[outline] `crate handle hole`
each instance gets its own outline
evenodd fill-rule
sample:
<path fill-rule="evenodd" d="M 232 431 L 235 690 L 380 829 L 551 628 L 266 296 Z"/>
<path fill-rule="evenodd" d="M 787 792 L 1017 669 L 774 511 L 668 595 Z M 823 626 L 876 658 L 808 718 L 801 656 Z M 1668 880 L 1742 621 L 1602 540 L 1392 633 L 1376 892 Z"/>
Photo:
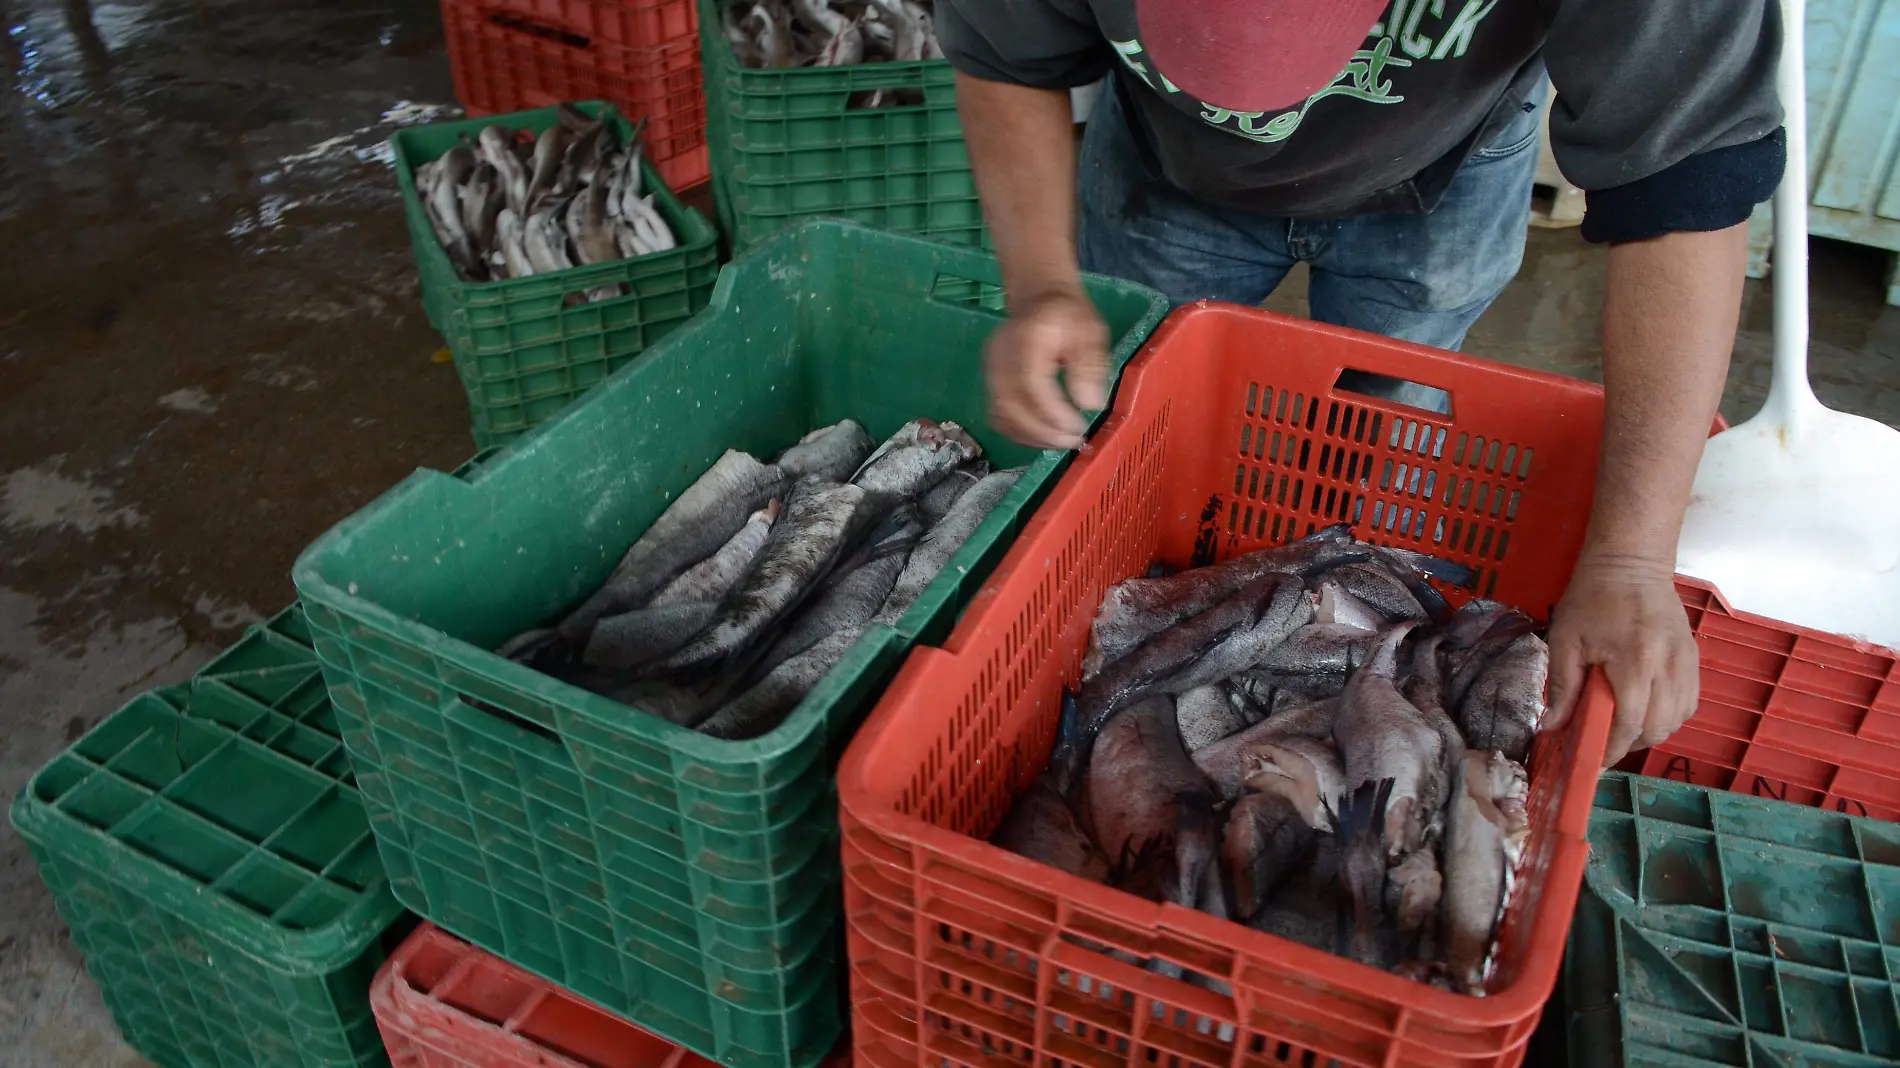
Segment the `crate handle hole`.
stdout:
<path fill-rule="evenodd" d="M 560 736 L 554 730 L 543 724 L 469 694 L 457 692 L 456 699 L 466 708 L 523 732 L 561 746 Z"/>
<path fill-rule="evenodd" d="M 1005 313 L 1004 291 L 998 283 L 944 272 L 937 272 L 931 281 L 928 298 L 935 302 L 957 307 L 1000 315 Z"/>
<path fill-rule="evenodd" d="M 591 47 L 591 38 L 567 29 L 538 22 L 513 13 L 495 11 L 488 14 L 488 21 L 501 28 L 534 36 L 569 47 L 583 50 Z"/>
<path fill-rule="evenodd" d="M 1381 373 L 1349 368 L 1342 369 L 1334 384 L 1334 391 L 1352 393 L 1406 405 L 1447 416 L 1451 415 L 1451 394 L 1446 390 L 1426 384 Z"/>

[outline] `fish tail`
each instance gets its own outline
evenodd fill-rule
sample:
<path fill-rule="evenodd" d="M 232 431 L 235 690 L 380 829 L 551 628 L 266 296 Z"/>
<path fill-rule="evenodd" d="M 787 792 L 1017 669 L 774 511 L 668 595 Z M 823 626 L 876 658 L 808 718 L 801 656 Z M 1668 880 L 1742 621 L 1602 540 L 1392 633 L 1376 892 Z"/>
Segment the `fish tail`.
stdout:
<path fill-rule="evenodd" d="M 1365 963 L 1377 963 L 1377 940 L 1383 920 L 1386 869 L 1385 816 L 1395 781 L 1387 778 L 1359 785 L 1349 797 L 1342 800 L 1338 820 L 1342 860 L 1340 868 L 1342 887 L 1351 903 L 1350 943 L 1345 955 Z"/>

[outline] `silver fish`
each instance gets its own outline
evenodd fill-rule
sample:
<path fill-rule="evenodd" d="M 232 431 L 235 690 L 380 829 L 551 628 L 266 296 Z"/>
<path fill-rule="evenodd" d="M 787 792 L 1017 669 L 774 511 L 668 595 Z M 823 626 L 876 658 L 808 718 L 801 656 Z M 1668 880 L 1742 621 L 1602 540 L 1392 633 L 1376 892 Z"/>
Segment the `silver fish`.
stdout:
<path fill-rule="evenodd" d="M 476 155 L 465 146 L 458 145 L 443 156 L 434 173 L 434 181 L 430 196 L 430 210 L 450 239 L 445 249 L 461 276 L 469 280 L 482 280 L 485 276 L 482 261 L 465 226 L 461 203 L 461 191 L 464 184 L 471 180 L 477 168 Z"/>
<path fill-rule="evenodd" d="M 1398 648 L 1413 624 L 1399 624 L 1382 633 L 1370 661 L 1355 672 L 1346 689 L 1334 729 L 1335 741 L 1344 765 L 1348 793 L 1380 780 L 1391 780 L 1385 792 L 1390 801 L 1379 806 L 1386 821 L 1381 834 L 1393 861 L 1422 846 L 1427 824 L 1446 796 L 1440 739 L 1418 710 L 1400 694 L 1394 681 Z"/>
<path fill-rule="evenodd" d="M 924 419 L 905 425 L 868 458 L 851 480 L 865 491 L 867 508 L 881 514 L 891 508 L 914 499 L 931 488 L 958 467 L 982 454 L 980 447 L 957 423 Z"/>
<path fill-rule="evenodd" d="M 1311 619 L 1313 607 L 1299 581 L 1291 576 L 1275 575 L 1262 581 L 1253 619 L 1230 631 L 1198 657 L 1169 676 L 1162 686 L 1167 692 L 1178 693 L 1218 680 L 1225 679 L 1256 664 L 1285 642 Z"/>
<path fill-rule="evenodd" d="M 750 515 L 745 524 L 712 555 L 682 572 L 653 596 L 647 607 L 660 608 L 679 603 L 720 601 L 748 570 L 765 541 L 769 530 L 781 511 L 781 503 L 774 499 Z"/>
<path fill-rule="evenodd" d="M 1249 724 L 1243 712 L 1231 701 L 1227 686 L 1217 683 L 1195 688 L 1177 697 L 1177 725 L 1187 752 L 1192 755 L 1212 744 L 1246 729 Z"/>
<path fill-rule="evenodd" d="M 674 501 L 629 548 L 601 588 L 561 624 L 559 630 L 569 641 L 583 642 L 597 619 L 643 605 L 650 596 L 682 571 L 718 550 L 756 511 L 775 498 L 782 498 L 788 483 L 783 472 L 744 453 L 730 449 Z"/>
<path fill-rule="evenodd" d="M 484 161 L 477 168 L 461 191 L 460 203 L 463 225 L 476 251 L 484 254 L 494 248 L 496 219 L 505 205 L 505 194 L 501 188 L 499 174 L 491 165 Z"/>
<path fill-rule="evenodd" d="M 536 628 L 520 633 L 495 649 L 496 655 L 512 660 L 525 661 L 556 638 L 555 630 L 548 628 Z"/>
<path fill-rule="evenodd" d="M 1514 638 L 1504 650 L 1493 657 L 1467 689 L 1457 709 L 1457 721 L 1472 749 L 1496 749 L 1512 761 L 1522 763 L 1528 756 L 1533 737 L 1540 726 L 1545 709 L 1544 694 L 1549 672 L 1549 648 L 1536 634 L 1524 634 Z"/>
<path fill-rule="evenodd" d="M 725 739 L 741 739 L 759 737 L 777 727 L 822 680 L 855 643 L 863 630 L 859 627 L 831 633 L 807 650 L 784 661 L 699 725 L 701 733 Z"/>
<path fill-rule="evenodd" d="M 925 531 L 914 507 L 906 506 L 889 515 L 858 550 L 841 562 L 826 583 L 799 611 L 753 670 L 763 672 L 819 643 L 826 635 L 845 630 L 861 631 L 877 615 Z"/>
<path fill-rule="evenodd" d="M 1013 486 L 1022 473 L 1021 468 L 990 474 L 957 501 L 943 520 L 931 528 L 916 547 L 875 619 L 879 622 L 894 626 L 943 570 L 951 559 Z"/>
<path fill-rule="evenodd" d="M 1436 918 L 1442 900 L 1443 882 L 1434 849 L 1422 848 L 1411 853 L 1387 871 L 1387 911 L 1393 918 L 1398 931 L 1403 934 L 1416 934 L 1429 922 Z"/>
<path fill-rule="evenodd" d="M 716 621 L 697 637 L 662 663 L 662 671 L 677 672 L 710 668 L 746 650 L 774 623 L 798 605 L 824 578 L 842 553 L 853 515 L 865 495 L 860 487 L 808 478 L 797 481 L 784 501 L 784 512 L 769 534 L 751 570 L 722 602 Z"/>
<path fill-rule="evenodd" d="M 918 499 L 919 508 L 927 523 L 933 525 L 941 520 L 960 497 L 991 471 L 987 462 L 978 460 L 956 470 Z"/>
<path fill-rule="evenodd" d="M 768 68 L 785 67 L 795 65 L 795 55 L 789 33 L 764 5 L 754 4 L 745 24 L 748 32 L 757 43 L 757 54 L 761 66 Z"/>
<path fill-rule="evenodd" d="M 1386 617 L 1349 591 L 1337 579 L 1329 578 L 1318 585 L 1317 592 L 1315 621 L 1375 631 L 1396 620 Z"/>
<path fill-rule="evenodd" d="M 833 10 L 826 0 L 793 0 L 792 6 L 797 15 L 810 25 L 828 35 L 835 36 L 843 31 L 853 21 L 846 16 Z"/>
<path fill-rule="evenodd" d="M 496 244 L 504 259 L 507 276 L 511 278 L 521 278 L 530 276 L 536 272 L 527 254 L 525 243 L 525 229 L 521 218 L 512 211 L 504 208 L 497 217 L 496 228 Z"/>
<path fill-rule="evenodd" d="M 1369 651 L 1378 638 L 1377 633 L 1345 625 L 1315 622 L 1298 628 L 1260 660 L 1258 666 L 1277 675 L 1345 674 L 1364 662 Z"/>
<path fill-rule="evenodd" d="M 855 420 L 845 419 L 835 424 L 809 432 L 779 455 L 775 461 L 792 479 L 814 476 L 837 482 L 848 481 L 872 451 L 875 443 Z"/>
<path fill-rule="evenodd" d="M 1128 579 L 1109 589 L 1091 627 L 1091 644 L 1083 666 L 1084 681 L 1163 631 L 1214 606 L 1244 586 L 1270 573 L 1308 576 L 1353 562 L 1371 560 L 1371 548 L 1352 541 L 1349 528 L 1338 526 L 1321 529 L 1301 541 L 1238 556 L 1224 562 L 1163 577 Z"/>
<path fill-rule="evenodd" d="M 1329 743 L 1295 735 L 1284 734 L 1267 738 L 1248 749 L 1249 764 L 1244 781 L 1246 788 L 1254 791 L 1279 793 L 1293 802 L 1302 819 L 1316 830 L 1330 830 L 1341 798 L 1345 795 L 1345 774 L 1337 754 Z"/>
<path fill-rule="evenodd" d="M 990 840 L 995 845 L 1062 871 L 1096 882 L 1107 882 L 1110 873 L 1108 861 L 1084 829 L 1068 802 L 1055 787 L 1047 775 L 1041 775 L 1014 802 Z"/>
<path fill-rule="evenodd" d="M 615 669 L 637 668 L 672 653 L 694 637 L 710 622 L 717 608 L 717 602 L 680 602 L 661 607 L 647 607 L 599 619 L 593 624 L 582 655 L 583 662 L 596 667 Z"/>
<path fill-rule="evenodd" d="M 1406 620 L 1424 622 L 1430 617 L 1409 586 L 1381 562 L 1347 565 L 1328 575 L 1330 580 L 1384 618 L 1395 621 Z"/>
<path fill-rule="evenodd" d="M 1222 856 L 1233 892 L 1236 913 L 1243 920 L 1250 919 L 1266 905 L 1281 882 L 1296 872 L 1312 849 L 1317 832 L 1298 811 L 1294 801 L 1278 791 L 1248 792 L 1235 802 L 1223 835 Z"/>
<path fill-rule="evenodd" d="M 1166 696 L 1153 696 L 1138 703 L 1107 725 L 1095 739 L 1089 766 L 1088 799 L 1089 822 L 1102 849 L 1118 867 L 1125 868 L 1124 889 L 1192 908 L 1199 898 L 1206 866 L 1214 862 L 1218 849 L 1212 788 L 1185 753 L 1176 724 L 1174 702 Z"/>
<path fill-rule="evenodd" d="M 531 170 L 525 201 L 530 211 L 537 210 L 556 189 L 558 172 L 573 135 L 565 125 L 556 124 L 543 132 L 534 142 Z"/>
<path fill-rule="evenodd" d="M 891 26 L 895 34 L 894 59 L 899 62 L 923 59 L 924 45 L 924 28 L 910 16 L 901 0 L 871 0 L 881 19 Z"/>
<path fill-rule="evenodd" d="M 655 205 L 655 198 L 652 193 L 636 199 L 628 218 L 631 225 L 644 244 L 653 252 L 667 251 L 677 247 L 677 238 Z"/>
<path fill-rule="evenodd" d="M 861 18 L 846 23 L 833 33 L 831 37 L 813 60 L 812 65 L 818 67 L 849 66 L 862 63 L 865 57 L 865 42 Z"/>
<path fill-rule="evenodd" d="M 573 265 L 566 252 L 566 234 L 557 219 L 558 208 L 544 208 L 528 217 L 524 226 L 524 247 L 537 275 L 568 269 Z"/>
<path fill-rule="evenodd" d="M 1440 915 L 1446 961 L 1456 988 L 1467 994 L 1483 994 L 1492 939 L 1529 826 L 1525 802 L 1529 789 L 1523 769 L 1500 754 L 1474 751 L 1468 752 L 1461 787 L 1453 795 L 1448 818 Z"/>
<path fill-rule="evenodd" d="M 518 217 L 525 219 L 529 213 L 527 209 L 529 177 L 514 149 L 512 134 L 503 127 L 491 124 L 482 129 L 479 136 L 481 156 L 497 170 L 506 196 L 506 207 Z"/>
<path fill-rule="evenodd" d="M 571 139 L 565 148 L 556 179 L 556 195 L 568 195 L 593 182 L 598 175 L 604 150 L 605 122 L 590 119 L 582 126 L 573 131 Z"/>

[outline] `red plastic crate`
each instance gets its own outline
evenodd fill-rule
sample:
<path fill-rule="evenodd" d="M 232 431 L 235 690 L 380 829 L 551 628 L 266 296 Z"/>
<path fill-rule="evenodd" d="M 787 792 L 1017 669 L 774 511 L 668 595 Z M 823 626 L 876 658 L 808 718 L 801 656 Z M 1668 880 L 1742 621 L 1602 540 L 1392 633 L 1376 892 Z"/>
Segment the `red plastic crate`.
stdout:
<path fill-rule="evenodd" d="M 1675 737 L 1643 754 L 1641 773 L 1900 822 L 1900 654 L 1888 649 L 1734 610 L 1710 584 L 1679 576 L 1677 585 L 1697 638 L 1701 659 L 1701 696 L 1696 713 Z"/>
<path fill-rule="evenodd" d="M 394 1068 L 713 1068 L 713 1063 L 425 923 L 409 936 L 378 973 L 371 987 L 371 1004 Z"/>
<path fill-rule="evenodd" d="M 441 12 L 456 94 L 470 115 L 481 116 L 549 106 L 565 101 L 600 99 L 613 103 L 631 119 L 647 118 L 644 138 L 651 160 L 676 192 L 703 181 L 710 175 L 705 138 L 705 103 L 693 6 L 689 0 L 618 5 L 567 0 L 442 0 Z M 678 25 L 685 29 L 673 35 L 645 34 Z"/>
<path fill-rule="evenodd" d="M 1063 685 L 1078 678 L 1090 621 L 1106 587 L 1162 558 L 1176 565 L 1249 551 L 1343 519 L 1372 540 L 1424 550 L 1478 568 L 1480 591 L 1541 614 L 1560 596 L 1581 543 L 1593 491 L 1603 407 L 1600 389 L 1585 383 L 1245 308 L 1205 303 L 1175 312 L 1125 373 L 1109 420 L 1048 499 L 941 649 L 916 649 L 845 755 L 838 771 L 855 1054 L 863 1066 L 1067 1062 L 1091 1066 L 1423 1065 L 1498 1068 L 1519 1064 L 1557 973 L 1588 850 L 1584 834 L 1613 710 L 1606 682 L 1594 672 L 1577 715 L 1533 749 L 1531 829 L 1519 893 L 1502 926 L 1498 970 L 1489 998 L 1458 996 L 1181 907 L 1152 903 L 1012 855 L 983 841 L 1050 753 Z M 1345 368 L 1385 373 L 1450 391 L 1449 418 L 1341 391 L 1334 385 Z M 1225 980 L 1231 997 L 1125 965 L 1070 940 L 1109 944 Z"/>

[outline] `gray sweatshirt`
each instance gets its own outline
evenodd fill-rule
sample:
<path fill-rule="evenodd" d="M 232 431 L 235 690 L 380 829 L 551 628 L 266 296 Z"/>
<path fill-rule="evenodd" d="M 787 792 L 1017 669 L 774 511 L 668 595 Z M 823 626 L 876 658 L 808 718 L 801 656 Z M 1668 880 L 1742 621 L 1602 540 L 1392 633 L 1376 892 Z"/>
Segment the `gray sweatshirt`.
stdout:
<path fill-rule="evenodd" d="M 1590 192 L 1585 237 L 1616 241 L 1677 230 L 1715 230 L 1738 222 L 1773 191 L 1781 170 L 1780 108 L 1772 78 L 1781 35 L 1777 0 L 1394 0 L 1340 77 L 1299 105 L 1268 113 L 1235 112 L 1203 104 L 1175 86 L 1142 47 L 1133 0 L 937 0 L 937 30 L 950 62 L 967 75 L 1035 87 L 1067 89 L 1115 71 L 1151 174 L 1196 198 L 1233 208 L 1308 219 L 1433 208 L 1467 155 L 1490 141 L 1523 106 L 1547 67 L 1557 93 L 1550 122 L 1554 153 L 1568 180 Z"/>

